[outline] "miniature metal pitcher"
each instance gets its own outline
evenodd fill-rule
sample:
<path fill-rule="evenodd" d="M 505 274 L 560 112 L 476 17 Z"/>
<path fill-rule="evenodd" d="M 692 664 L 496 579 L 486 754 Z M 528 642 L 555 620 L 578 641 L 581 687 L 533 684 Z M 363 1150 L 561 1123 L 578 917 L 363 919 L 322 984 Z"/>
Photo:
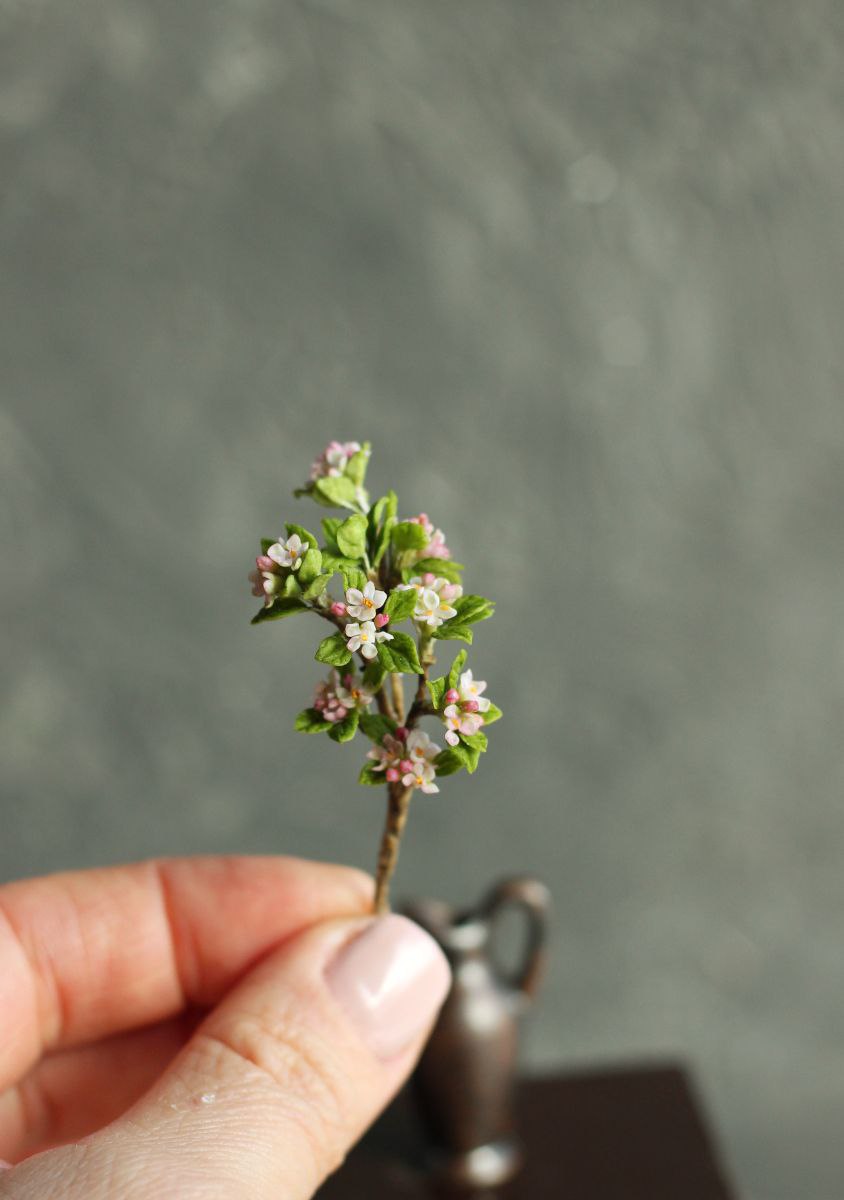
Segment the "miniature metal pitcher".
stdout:
<path fill-rule="evenodd" d="M 454 983 L 414 1076 L 414 1087 L 432 1145 L 432 1165 L 437 1175 L 451 1183 L 472 1188 L 494 1186 L 511 1178 L 520 1169 L 521 1151 L 515 1125 L 514 1100 L 516 1078 L 518 1023 L 536 991 L 542 971 L 550 897 L 545 886 L 532 878 L 504 880 L 473 910 L 457 913 L 440 901 L 426 900 L 409 905 L 405 911 L 436 938 L 451 962 Z M 503 912 L 515 905 L 527 918 L 527 937 L 520 965 L 510 973 L 494 962 L 491 943 L 496 923 Z"/>

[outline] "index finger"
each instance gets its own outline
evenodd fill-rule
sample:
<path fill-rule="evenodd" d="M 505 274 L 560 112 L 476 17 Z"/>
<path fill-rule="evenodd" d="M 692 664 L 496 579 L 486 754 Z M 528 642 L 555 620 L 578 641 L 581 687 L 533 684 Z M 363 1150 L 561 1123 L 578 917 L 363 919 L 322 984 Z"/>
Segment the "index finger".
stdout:
<path fill-rule="evenodd" d="M 125 866 L 54 875 L 0 886 L 0 1089 L 10 1084 L 32 1066 L 45 1051 L 86 1041 L 172 1017 L 187 1006 L 211 1006 L 257 959 L 306 926 L 329 916 L 355 915 L 371 908 L 372 881 L 354 869 L 288 858 L 236 856 L 154 860 Z"/>

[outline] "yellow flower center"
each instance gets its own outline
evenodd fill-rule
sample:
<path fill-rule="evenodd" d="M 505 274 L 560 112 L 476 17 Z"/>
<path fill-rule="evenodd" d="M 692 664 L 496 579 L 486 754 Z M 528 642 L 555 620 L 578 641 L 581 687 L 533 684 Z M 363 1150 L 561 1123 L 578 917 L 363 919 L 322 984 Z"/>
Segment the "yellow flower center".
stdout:
<path fill-rule="evenodd" d="M 363 606 L 370 608 L 374 608 L 374 602 L 367 598 L 365 596 L 362 601 Z"/>

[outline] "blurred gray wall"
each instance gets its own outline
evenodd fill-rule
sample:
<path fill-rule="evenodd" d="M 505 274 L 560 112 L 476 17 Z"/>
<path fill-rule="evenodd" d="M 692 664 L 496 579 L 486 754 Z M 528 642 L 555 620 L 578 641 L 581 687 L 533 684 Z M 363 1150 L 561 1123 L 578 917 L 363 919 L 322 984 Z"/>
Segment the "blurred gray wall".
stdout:
<path fill-rule="evenodd" d="M 536 871 L 553 885 L 557 909 L 553 968 L 529 1044 L 534 1065 L 578 1065 L 676 1053 L 691 1062 L 746 1195 L 757 1200 L 839 1200 L 844 1186 L 844 887 L 841 798 L 844 775 L 844 540 L 842 7 L 833 3 L 495 0 L 74 0 L 3 0 L 0 4 L 0 469 L 2 481 L 2 877 L 170 852 L 277 850 L 371 865 L 382 818 L 380 794 L 354 786 L 361 749 L 297 737 L 290 723 L 318 677 L 309 628 L 293 623 L 251 629 L 247 574 L 258 537 L 315 514 L 289 493 L 329 437 L 373 439 L 372 488 L 398 487 L 405 515 L 426 509 L 445 530 L 473 588 L 498 598 L 499 616 L 478 631 L 472 662 L 508 715 L 480 772 L 415 803 L 400 889 L 470 900 L 501 872 Z"/>

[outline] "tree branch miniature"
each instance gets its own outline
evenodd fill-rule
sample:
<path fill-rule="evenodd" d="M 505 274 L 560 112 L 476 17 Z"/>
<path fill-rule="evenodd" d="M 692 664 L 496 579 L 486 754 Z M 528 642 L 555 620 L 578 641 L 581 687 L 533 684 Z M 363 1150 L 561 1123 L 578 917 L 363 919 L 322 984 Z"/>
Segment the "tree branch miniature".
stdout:
<path fill-rule="evenodd" d="M 313 464 L 306 485 L 293 491 L 327 507 L 350 511 L 350 515 L 322 519 L 323 544 L 303 526 L 287 522 L 285 537 L 263 539 L 255 570 L 250 575 L 253 594 L 264 599 L 253 625 L 311 612 L 337 627 L 320 642 L 314 658 L 331 668 L 328 678 L 318 684 L 313 703 L 296 717 L 295 729 L 309 734 L 326 733 L 336 743 L 350 742 L 359 731 L 373 743 L 358 777 L 361 785 L 387 785 L 387 815 L 377 863 L 375 911 L 389 912 L 389 893 L 413 793 L 439 793 L 437 780 L 464 769 L 473 774 L 487 745 L 486 727 L 501 717 L 501 711 L 483 694 L 487 685 L 465 668 L 467 650 L 459 651 L 446 675 L 432 678 L 437 652 L 445 641 L 473 642 L 472 625 L 493 615 L 493 603 L 480 595 L 464 594 L 461 579 L 462 566 L 453 561 L 441 530 L 435 529 L 425 513 L 399 521 L 397 496 L 392 490 L 371 505 L 365 487 L 370 444 L 332 442 Z M 418 724 L 424 718 L 436 718 L 445 728 L 446 749 L 440 748 Z M 406 711 L 403 676 L 414 676 L 415 689 Z M 328 589 L 338 575 L 342 582 L 343 600 L 333 598 Z M 395 628 L 408 620 L 415 635 Z"/>

